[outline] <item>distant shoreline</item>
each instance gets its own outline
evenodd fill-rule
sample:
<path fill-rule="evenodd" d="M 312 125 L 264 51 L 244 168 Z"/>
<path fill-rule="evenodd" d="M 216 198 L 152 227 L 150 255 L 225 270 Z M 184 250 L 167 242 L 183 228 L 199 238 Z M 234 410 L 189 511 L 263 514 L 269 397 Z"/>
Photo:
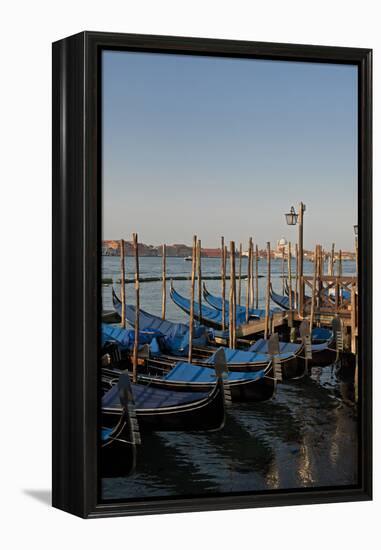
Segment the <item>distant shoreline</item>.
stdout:
<path fill-rule="evenodd" d="M 192 257 L 192 247 L 184 244 L 170 244 L 166 246 L 166 258 L 181 258 L 186 259 Z M 120 241 L 114 240 L 102 240 L 102 256 L 120 257 Z M 139 243 L 138 247 L 139 257 L 157 257 L 162 258 L 162 253 L 163 247 Z M 215 259 L 221 261 L 221 248 L 201 248 L 201 258 Z M 284 252 L 284 257 L 287 262 L 287 252 L 285 246 L 279 247 L 270 251 L 271 259 L 282 259 L 282 248 Z M 124 241 L 125 256 L 134 256 L 134 250 L 131 241 Z M 355 260 L 355 253 L 348 251 L 341 251 L 342 257 L 342 261 L 351 260 Z M 304 259 L 308 261 L 314 259 L 314 252 L 306 249 L 304 251 Z M 258 259 L 262 260 L 267 258 L 267 250 L 258 249 Z M 339 259 L 339 250 L 335 251 L 335 260 Z M 242 258 L 247 258 L 248 256 L 246 251 L 242 251 Z M 330 251 L 325 251 L 325 257 L 328 258 Z M 240 257 L 237 249 L 236 251 L 236 258 Z M 295 258 L 294 253 L 291 258 Z"/>

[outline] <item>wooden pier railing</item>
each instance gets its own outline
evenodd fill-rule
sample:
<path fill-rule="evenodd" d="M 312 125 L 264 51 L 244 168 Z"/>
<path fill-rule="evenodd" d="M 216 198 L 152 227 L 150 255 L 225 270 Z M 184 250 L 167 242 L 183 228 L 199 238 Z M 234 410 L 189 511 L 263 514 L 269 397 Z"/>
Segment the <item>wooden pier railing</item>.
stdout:
<path fill-rule="evenodd" d="M 302 319 L 309 318 L 313 314 L 314 320 L 323 325 L 332 323 L 332 318 L 338 316 L 342 321 L 344 327 L 347 327 L 347 331 L 350 338 L 349 346 L 354 354 L 356 352 L 357 346 L 358 324 L 358 284 L 357 277 L 321 275 L 315 278 L 311 276 L 303 276 L 301 285 L 302 291 L 302 296 L 300 296 L 300 310 Z M 312 303 L 312 299 L 307 295 L 314 296 L 314 303 Z"/>
<path fill-rule="evenodd" d="M 317 287 L 314 292 L 315 298 L 315 312 L 322 314 L 341 314 L 350 316 L 351 306 L 351 293 L 353 287 L 357 288 L 357 277 L 339 276 L 324 276 L 317 276 L 316 283 Z M 311 298 L 307 297 L 305 293 L 312 295 L 314 277 L 310 276 L 302 276 L 302 294 L 300 298 L 302 314 L 307 316 L 311 308 Z M 344 291 L 346 291 L 346 297 Z"/>

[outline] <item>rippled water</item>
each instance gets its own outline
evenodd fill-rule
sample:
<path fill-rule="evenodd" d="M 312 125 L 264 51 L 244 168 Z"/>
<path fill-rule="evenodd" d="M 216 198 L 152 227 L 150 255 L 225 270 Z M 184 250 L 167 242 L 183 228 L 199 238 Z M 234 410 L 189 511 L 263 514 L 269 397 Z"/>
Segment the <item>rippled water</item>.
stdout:
<path fill-rule="evenodd" d="M 313 368 L 310 377 L 278 384 L 275 397 L 270 401 L 261 403 L 233 404 L 228 410 L 225 428 L 215 433 L 181 433 L 159 432 L 143 435 L 142 445 L 138 447 L 137 472 L 126 478 L 106 479 L 102 481 L 102 495 L 104 499 L 136 499 L 150 497 L 206 495 L 237 492 L 348 485 L 357 484 L 357 421 L 354 400 L 353 374 L 347 367 L 339 374 L 333 367 Z M 141 284 L 141 307 L 151 312 L 161 314 L 161 283 Z M 141 276 L 152 276 L 161 272 L 161 260 L 157 258 L 141 258 Z M 119 258 L 105 257 L 103 265 L 103 277 L 119 278 Z M 178 258 L 168 258 L 168 273 L 181 274 L 190 272 L 190 263 Z M 281 261 L 273 261 L 273 288 L 281 291 Z M 215 274 L 219 272 L 219 260 L 204 259 L 203 274 Z M 168 302 L 167 309 L 169 319 L 186 320 L 185 315 L 174 305 Z M 103 287 L 104 309 L 111 309 L 111 287 Z M 190 281 L 178 281 L 174 284 L 180 292 L 188 293 Z M 208 281 L 207 286 L 213 292 L 220 290 L 220 281 Z M 353 273 L 353 262 L 343 262 L 344 273 Z M 133 285 L 127 285 L 127 301 L 133 303 Z M 133 259 L 128 257 L 127 271 L 132 275 Z M 306 261 L 305 272 L 312 271 L 312 264 Z M 260 273 L 265 271 L 265 261 L 260 263 Z M 262 278 L 259 287 L 263 290 L 264 282 Z"/>

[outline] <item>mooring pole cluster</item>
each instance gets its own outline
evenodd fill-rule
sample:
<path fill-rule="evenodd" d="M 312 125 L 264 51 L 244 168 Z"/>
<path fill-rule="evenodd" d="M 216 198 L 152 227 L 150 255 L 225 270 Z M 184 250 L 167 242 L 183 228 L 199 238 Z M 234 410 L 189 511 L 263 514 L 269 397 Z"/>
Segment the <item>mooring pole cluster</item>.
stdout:
<path fill-rule="evenodd" d="M 258 245 L 253 243 L 253 238 L 249 236 L 247 254 L 247 269 L 245 305 L 241 305 L 242 291 L 243 248 L 241 243 L 236 251 L 235 241 L 231 241 L 228 249 L 223 236 L 221 238 L 221 339 L 234 349 L 237 344 L 237 334 L 239 338 L 261 333 L 266 340 L 288 320 L 288 327 L 297 338 L 298 325 L 304 321 L 310 336 L 315 326 L 329 325 L 329 318 L 339 318 L 345 327 L 345 346 L 355 353 L 357 349 L 358 314 L 357 309 L 358 284 L 357 277 L 358 264 L 357 235 L 355 241 L 356 276 L 343 276 L 343 263 L 346 258 L 340 248 L 335 254 L 335 243 L 332 243 L 330 254 L 320 244 L 316 244 L 313 256 L 313 275 L 304 275 L 303 266 L 303 204 L 301 202 L 298 215 L 299 231 L 299 242 L 295 246 L 295 267 L 293 275 L 292 248 L 290 240 L 282 250 L 280 260 L 281 294 L 277 295 L 272 287 L 272 259 L 271 242 L 266 242 L 266 281 L 262 298 L 264 302 L 265 309 L 263 317 L 258 317 L 251 310 L 259 305 L 259 275 L 258 271 L 259 255 Z M 126 283 L 126 250 L 131 250 L 134 258 L 135 306 L 134 325 L 134 338 L 132 358 L 132 380 L 137 381 L 139 349 L 140 295 L 139 245 L 137 233 L 132 233 L 132 243 L 128 243 L 123 239 L 119 240 L 120 268 L 121 326 L 126 329 Z M 202 324 L 208 310 L 202 303 L 203 292 L 202 251 L 201 240 L 194 234 L 192 242 L 192 263 L 190 278 L 189 323 L 189 344 L 188 361 L 192 363 L 195 320 Z M 165 243 L 161 245 L 162 255 L 162 265 L 161 318 L 165 321 L 167 313 L 166 301 L 167 297 L 167 248 Z M 271 301 L 289 311 L 279 318 L 277 313 L 271 310 Z M 237 327 L 237 312 L 245 311 L 245 322 Z M 226 300 L 226 279 L 230 279 L 229 296 Z M 229 275 L 227 275 L 227 261 L 230 257 L 229 268 Z M 236 256 L 238 260 L 238 273 L 236 269 Z M 224 333 L 228 328 L 228 341 Z M 310 296 L 304 292 L 310 288 Z M 324 266 L 327 260 L 327 274 Z"/>

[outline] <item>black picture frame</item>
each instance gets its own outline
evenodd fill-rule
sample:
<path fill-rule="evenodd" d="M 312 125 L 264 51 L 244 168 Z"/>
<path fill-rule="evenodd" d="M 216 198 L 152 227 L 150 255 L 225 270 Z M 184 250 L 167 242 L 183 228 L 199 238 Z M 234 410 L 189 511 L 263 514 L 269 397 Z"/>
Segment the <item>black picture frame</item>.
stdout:
<path fill-rule="evenodd" d="M 194 38 L 92 32 L 83 32 L 53 43 L 53 346 L 53 506 L 84 518 L 95 517 L 228 509 L 367 500 L 372 498 L 372 189 L 372 50 L 367 49 L 285 44 Z M 174 53 L 200 55 L 353 64 L 358 66 L 358 171 L 359 315 L 359 364 L 363 365 L 359 375 L 359 484 L 355 487 L 320 489 L 287 490 L 239 495 L 197 498 L 176 498 L 137 502 L 102 503 L 99 499 L 99 482 L 97 473 L 99 396 L 97 368 L 98 348 L 98 330 L 100 315 L 100 232 L 101 122 L 99 100 L 101 76 L 100 52 L 105 49 Z"/>

